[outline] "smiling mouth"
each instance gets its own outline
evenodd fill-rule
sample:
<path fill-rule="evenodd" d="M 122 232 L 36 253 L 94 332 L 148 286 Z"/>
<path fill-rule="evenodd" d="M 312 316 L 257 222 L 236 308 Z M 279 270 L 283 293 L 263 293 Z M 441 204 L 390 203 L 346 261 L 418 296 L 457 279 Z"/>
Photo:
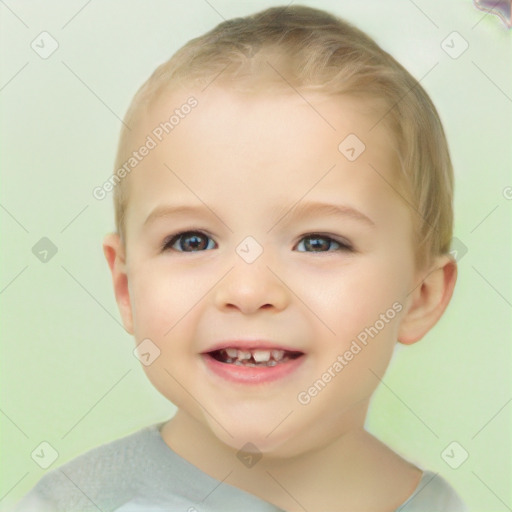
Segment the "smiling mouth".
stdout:
<path fill-rule="evenodd" d="M 271 367 L 279 365 L 298 358 L 305 354 L 299 351 L 289 351 L 278 349 L 266 350 L 262 349 L 242 350 L 234 348 L 227 348 L 225 349 L 216 350 L 206 353 L 207 356 L 211 357 L 217 361 L 230 365 L 249 367 Z"/>

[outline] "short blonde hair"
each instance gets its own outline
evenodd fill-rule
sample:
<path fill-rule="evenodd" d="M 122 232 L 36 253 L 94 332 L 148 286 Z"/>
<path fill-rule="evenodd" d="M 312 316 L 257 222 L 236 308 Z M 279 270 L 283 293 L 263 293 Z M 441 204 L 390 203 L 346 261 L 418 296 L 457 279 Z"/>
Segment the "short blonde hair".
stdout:
<path fill-rule="evenodd" d="M 269 91 L 272 85 L 282 88 L 292 86 L 299 90 L 380 100 L 383 121 L 393 132 L 399 161 L 400 189 L 407 192 L 402 198 L 411 206 L 415 233 L 416 264 L 422 267 L 429 264 L 433 257 L 449 252 L 453 226 L 453 171 L 447 142 L 440 118 L 428 94 L 407 70 L 366 34 L 346 21 L 319 9 L 296 5 L 288 7 L 274 7 L 255 14 L 226 21 L 200 37 L 190 40 L 166 62 L 159 66 L 137 92 L 125 117 L 127 124 L 136 119 L 137 112 L 147 110 L 163 91 L 188 85 L 205 87 L 215 79 L 216 84 L 228 84 L 231 89 L 242 89 L 243 84 L 260 82 L 259 87 Z M 127 186 L 122 181 L 114 190 L 115 219 L 117 231 L 125 241 L 125 213 L 128 199 Z M 115 167 L 122 165 L 129 133 L 122 127 Z M 276 83 L 263 70 L 268 54 L 281 75 L 274 73 Z"/>

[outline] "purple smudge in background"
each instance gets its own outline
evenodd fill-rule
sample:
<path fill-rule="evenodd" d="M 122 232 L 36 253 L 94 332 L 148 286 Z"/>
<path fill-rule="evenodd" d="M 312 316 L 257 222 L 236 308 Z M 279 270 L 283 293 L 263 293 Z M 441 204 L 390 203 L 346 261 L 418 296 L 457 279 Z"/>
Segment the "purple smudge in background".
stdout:
<path fill-rule="evenodd" d="M 512 0 L 474 0 L 474 4 L 478 9 L 489 12 L 491 14 L 497 15 L 507 26 L 508 28 L 512 28 Z"/>

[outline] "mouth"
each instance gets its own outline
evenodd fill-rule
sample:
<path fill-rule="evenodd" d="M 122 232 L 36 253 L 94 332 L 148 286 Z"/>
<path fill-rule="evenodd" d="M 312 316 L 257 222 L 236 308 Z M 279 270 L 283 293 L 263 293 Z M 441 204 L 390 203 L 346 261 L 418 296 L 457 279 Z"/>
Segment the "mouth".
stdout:
<path fill-rule="evenodd" d="M 210 351 L 205 354 L 221 363 L 247 367 L 273 367 L 301 357 L 305 353 L 298 351 L 291 351 L 280 349 L 239 349 L 232 347 L 223 349 Z"/>
<path fill-rule="evenodd" d="M 220 378 L 224 381 L 241 384 L 262 384 L 284 379 L 293 375 L 302 364 L 305 359 L 305 353 L 297 350 L 287 350 L 281 347 L 271 347 L 240 348 L 232 346 L 219 348 L 201 353 L 202 359 L 209 374 L 214 378 Z"/>

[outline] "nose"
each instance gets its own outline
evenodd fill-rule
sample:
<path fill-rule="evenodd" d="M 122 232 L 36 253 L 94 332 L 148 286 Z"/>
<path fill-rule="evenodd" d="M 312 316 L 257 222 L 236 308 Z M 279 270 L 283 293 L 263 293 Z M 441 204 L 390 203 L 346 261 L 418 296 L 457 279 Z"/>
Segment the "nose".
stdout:
<path fill-rule="evenodd" d="M 281 311 L 286 308 L 290 300 L 290 292 L 283 279 L 275 269 L 269 268 L 267 260 L 261 257 L 252 263 L 248 263 L 242 259 L 237 257 L 234 261 L 234 266 L 214 289 L 214 298 L 216 307 L 223 310 L 236 309 L 245 314 L 252 314 L 262 309 Z"/>

